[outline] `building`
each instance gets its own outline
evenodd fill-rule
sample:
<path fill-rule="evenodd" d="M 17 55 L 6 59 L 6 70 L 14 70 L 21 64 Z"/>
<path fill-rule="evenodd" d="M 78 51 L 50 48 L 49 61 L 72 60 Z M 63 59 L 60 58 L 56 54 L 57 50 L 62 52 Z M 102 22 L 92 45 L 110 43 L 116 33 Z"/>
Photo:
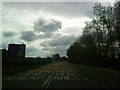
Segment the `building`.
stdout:
<path fill-rule="evenodd" d="M 9 44 L 8 49 L 8 57 L 11 58 L 25 58 L 25 51 L 26 45 L 24 44 Z"/>

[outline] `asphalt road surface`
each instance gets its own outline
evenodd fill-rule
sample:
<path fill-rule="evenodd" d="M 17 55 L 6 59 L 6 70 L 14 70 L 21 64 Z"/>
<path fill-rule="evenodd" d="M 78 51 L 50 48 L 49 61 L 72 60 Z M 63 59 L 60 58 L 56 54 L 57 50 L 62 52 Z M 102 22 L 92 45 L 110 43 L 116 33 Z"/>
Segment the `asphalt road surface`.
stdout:
<path fill-rule="evenodd" d="M 2 81 L 2 88 L 120 88 L 120 71 L 118 71 L 107 69 L 93 67 L 85 65 L 75 64 L 73 64 L 65 62 L 58 62 L 50 64 L 49 64 L 42 67 L 31 70 L 23 73 L 17 74 L 3 78 Z"/>

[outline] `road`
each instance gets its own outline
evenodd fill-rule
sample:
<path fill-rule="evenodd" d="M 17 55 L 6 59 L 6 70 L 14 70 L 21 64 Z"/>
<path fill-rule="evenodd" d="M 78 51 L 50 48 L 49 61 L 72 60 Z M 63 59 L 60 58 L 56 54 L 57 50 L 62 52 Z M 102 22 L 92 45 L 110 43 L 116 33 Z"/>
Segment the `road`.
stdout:
<path fill-rule="evenodd" d="M 23 73 L 17 74 L 3 78 L 2 83 L 2 88 L 120 88 L 120 71 L 118 71 L 107 69 L 93 67 L 85 65 L 75 64 L 64 62 L 55 62 L 57 63 L 53 63 L 31 70 L 27 71 Z"/>

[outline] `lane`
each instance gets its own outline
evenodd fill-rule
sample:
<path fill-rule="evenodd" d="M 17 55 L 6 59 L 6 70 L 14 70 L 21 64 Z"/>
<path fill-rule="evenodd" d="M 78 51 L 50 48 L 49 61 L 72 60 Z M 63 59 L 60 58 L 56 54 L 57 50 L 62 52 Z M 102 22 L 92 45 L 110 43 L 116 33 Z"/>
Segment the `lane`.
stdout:
<path fill-rule="evenodd" d="M 63 82 L 66 83 L 73 81 L 78 81 L 76 82 L 81 81 L 87 81 L 88 79 L 85 75 L 81 74 L 78 72 L 62 72 L 64 71 L 58 72 L 52 72 L 47 71 L 43 72 L 40 72 L 28 73 L 20 75 L 17 75 L 5 78 L 3 80 L 7 82 L 6 85 L 7 86 L 5 86 L 5 82 L 4 85 L 4 87 L 9 87 L 10 88 L 14 87 L 13 86 L 17 88 L 21 88 L 20 84 L 21 86 L 21 83 L 23 83 L 27 85 L 23 87 L 26 88 L 28 88 L 28 83 L 29 85 L 31 81 L 32 82 L 36 81 L 40 84 L 36 87 L 38 88 L 42 87 L 43 88 L 50 88 L 50 87 L 54 88 L 59 86 L 60 87 L 69 87 L 67 86 L 62 84 Z M 29 80 L 29 84 L 28 82 Z M 73 84 L 72 82 L 71 84 Z M 14 84 L 16 85 L 13 85 Z"/>
<path fill-rule="evenodd" d="M 3 88 L 119 88 L 120 84 L 120 72 L 118 71 L 111 70 L 98 68 L 94 67 L 87 66 L 83 65 L 67 63 L 63 63 L 59 62 L 60 63 L 54 63 L 44 66 L 43 67 L 28 71 L 24 73 L 18 74 L 4 78 L 3 79 L 3 84 L 2 82 Z"/>

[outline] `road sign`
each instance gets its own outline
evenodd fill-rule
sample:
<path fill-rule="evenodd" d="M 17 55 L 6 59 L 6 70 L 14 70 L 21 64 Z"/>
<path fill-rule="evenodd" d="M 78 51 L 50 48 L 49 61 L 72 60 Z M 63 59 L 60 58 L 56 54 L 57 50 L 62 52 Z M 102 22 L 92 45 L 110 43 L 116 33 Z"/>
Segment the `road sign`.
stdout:
<path fill-rule="evenodd" d="M 26 45 L 24 44 L 9 44 L 8 49 L 8 57 L 11 58 L 25 58 L 25 49 Z"/>

